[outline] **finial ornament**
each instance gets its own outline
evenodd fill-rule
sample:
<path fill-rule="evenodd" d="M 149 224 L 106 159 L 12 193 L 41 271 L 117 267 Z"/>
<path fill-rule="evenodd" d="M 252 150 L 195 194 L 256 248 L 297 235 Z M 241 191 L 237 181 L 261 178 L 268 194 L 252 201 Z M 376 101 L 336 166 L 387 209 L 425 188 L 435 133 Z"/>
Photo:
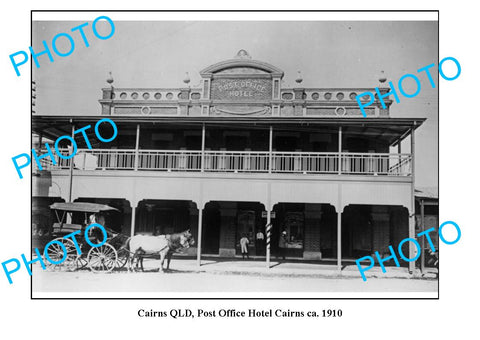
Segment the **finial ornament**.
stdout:
<path fill-rule="evenodd" d="M 251 59 L 251 57 L 247 51 L 243 49 L 241 49 L 241 51 L 240 49 L 235 57 L 239 59 Z"/>
<path fill-rule="evenodd" d="M 301 71 L 298 71 L 297 77 L 295 81 L 299 84 L 303 82 L 303 77 L 302 79 Z"/>
<path fill-rule="evenodd" d="M 387 79 L 385 75 L 385 73 L 382 69 L 381 74 L 378 80 L 379 80 L 379 82 L 383 84 L 384 83 L 385 83 Z"/>
<path fill-rule="evenodd" d="M 186 71 L 185 76 L 183 80 L 184 83 L 188 85 L 190 83 L 190 79 L 188 71 L 187 73 Z"/>
<path fill-rule="evenodd" d="M 115 81 L 114 80 L 112 76 L 112 72 L 109 72 L 109 76 L 106 80 L 107 83 L 111 84 Z"/>

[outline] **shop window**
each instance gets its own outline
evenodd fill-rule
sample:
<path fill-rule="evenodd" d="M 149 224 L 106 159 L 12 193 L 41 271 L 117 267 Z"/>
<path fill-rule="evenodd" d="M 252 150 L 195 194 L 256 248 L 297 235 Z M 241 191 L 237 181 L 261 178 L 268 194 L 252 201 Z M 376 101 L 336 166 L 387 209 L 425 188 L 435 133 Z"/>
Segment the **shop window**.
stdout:
<path fill-rule="evenodd" d="M 281 232 L 285 231 L 286 233 L 287 242 L 285 242 L 285 248 L 299 249 L 303 249 L 304 239 L 304 212 L 286 212 L 284 222 L 284 227 Z M 282 246 L 279 244 L 280 248 Z"/>

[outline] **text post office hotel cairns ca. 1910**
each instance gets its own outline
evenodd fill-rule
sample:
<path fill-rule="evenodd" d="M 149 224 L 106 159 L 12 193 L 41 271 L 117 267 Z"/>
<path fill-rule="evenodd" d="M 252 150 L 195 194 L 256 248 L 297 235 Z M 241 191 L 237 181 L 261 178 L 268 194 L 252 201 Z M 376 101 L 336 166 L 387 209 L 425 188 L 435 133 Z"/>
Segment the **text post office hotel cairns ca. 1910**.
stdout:
<path fill-rule="evenodd" d="M 377 100 L 365 109 L 367 117 L 363 117 L 355 97 L 366 91 L 375 92 L 374 88 L 303 88 L 300 73 L 293 88 L 282 87 L 283 70 L 265 62 L 252 59 L 243 49 L 234 58 L 216 63 L 200 71 L 201 84 L 191 87 L 188 73 L 181 88 L 116 88 L 111 76 L 100 100 L 102 116 L 50 116 L 38 114 L 33 116 L 33 131 L 42 140 L 52 140 L 107 116 L 116 122 L 119 134 L 112 143 L 94 145 L 88 149 L 81 135 L 76 135 L 78 150 L 71 170 L 71 160 L 57 159 L 57 165 L 52 165 L 48 157 L 42 158 L 44 171 L 33 170 L 33 212 L 44 211 L 52 202 L 65 200 L 103 203 L 118 208 L 122 213 L 110 226 L 130 236 L 138 233 L 167 234 L 190 228 L 198 243 L 188 251 L 199 260 L 206 254 L 232 257 L 240 255 L 239 241 L 245 233 L 249 240 L 249 255 L 265 256 L 265 248 L 255 238 L 271 222 L 271 255 L 308 260 L 330 259 L 341 268 L 341 259 L 354 259 L 374 253 L 387 254 L 389 244 L 395 248 L 406 237 L 415 238 L 414 202 L 414 153 L 402 153 L 401 144 L 412 143 L 408 150 L 414 150 L 414 131 L 424 122 L 423 118 L 393 118 L 389 117 L 390 98 L 385 98 L 386 108 Z M 415 256 L 413 248 L 405 252 L 411 258 Z M 383 85 L 381 94 L 391 91 Z M 287 238 L 278 242 L 284 230 Z"/>

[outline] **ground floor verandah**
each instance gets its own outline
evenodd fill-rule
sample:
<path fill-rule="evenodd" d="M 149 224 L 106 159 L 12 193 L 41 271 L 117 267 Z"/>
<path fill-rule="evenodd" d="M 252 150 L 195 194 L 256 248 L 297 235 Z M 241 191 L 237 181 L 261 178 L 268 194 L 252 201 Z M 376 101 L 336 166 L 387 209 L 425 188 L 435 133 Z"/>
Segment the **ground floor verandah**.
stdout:
<path fill-rule="evenodd" d="M 405 207 L 389 205 L 368 205 L 350 204 L 345 207 L 339 215 L 334 205 L 329 204 L 281 202 L 274 204 L 270 216 L 271 226 L 270 253 L 272 261 L 319 261 L 324 261 L 328 264 L 337 264 L 339 270 L 362 256 L 373 255 L 377 251 L 384 257 L 390 256 L 389 245 L 396 249 L 402 239 L 409 237 L 409 213 Z M 196 258 L 200 266 L 205 256 L 224 258 L 241 257 L 239 240 L 244 234 L 249 240 L 249 255 L 258 260 L 265 260 L 267 253 L 265 228 L 268 216 L 265 205 L 259 202 L 229 201 L 209 201 L 199 208 L 194 201 L 177 200 L 143 199 L 132 209 L 130 201 L 120 198 L 102 198 L 80 197 L 74 201 L 107 204 L 118 209 L 119 213 L 112 213 L 105 216 L 106 226 L 116 231 L 127 235 L 142 234 L 158 235 L 175 233 L 190 229 L 196 241 L 196 245 L 186 251 L 186 255 Z M 33 234 L 48 237 L 48 228 L 52 225 L 54 216 L 48 209 L 48 205 L 62 198 L 33 197 L 34 227 Z M 279 242 L 282 232 L 286 233 L 286 243 Z M 73 220 L 84 218 L 74 214 Z M 385 265 L 396 265 L 392 260 Z M 409 250 L 405 248 L 403 253 L 408 254 Z M 400 263 L 407 266 L 405 262 Z"/>

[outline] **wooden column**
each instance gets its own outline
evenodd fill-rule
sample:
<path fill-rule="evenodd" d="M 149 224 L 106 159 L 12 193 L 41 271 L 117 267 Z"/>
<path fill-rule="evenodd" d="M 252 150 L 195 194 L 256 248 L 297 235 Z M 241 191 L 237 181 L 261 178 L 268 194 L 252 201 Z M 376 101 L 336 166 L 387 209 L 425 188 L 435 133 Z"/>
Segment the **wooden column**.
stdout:
<path fill-rule="evenodd" d="M 71 158 L 70 159 L 69 178 L 69 187 L 68 202 L 71 202 L 72 200 L 72 196 L 73 178 L 74 161 L 74 157 L 73 157 Z M 75 124 L 72 123 L 72 129 L 71 136 L 73 140 L 74 138 L 74 136 Z M 72 153 L 73 151 L 73 144 L 72 146 Z"/>
<path fill-rule="evenodd" d="M 273 145 L 273 128 L 274 127 L 270 126 L 269 131 L 269 169 L 269 173 L 273 172 L 272 171 L 273 165 L 272 163 L 273 159 L 272 155 Z"/>
<path fill-rule="evenodd" d="M 37 154 L 41 154 L 42 146 L 43 137 L 43 133 L 41 131 L 38 136 L 39 137 L 37 146 L 36 151 L 37 149 Z M 33 173 L 33 169 L 37 169 L 37 173 L 40 173 L 40 170 L 36 167 L 34 168 L 32 163 L 32 175 Z"/>
<path fill-rule="evenodd" d="M 271 232 L 272 228 L 271 221 L 271 212 L 269 207 L 267 207 L 267 221 L 265 233 L 266 247 L 266 265 L 267 269 L 270 269 L 270 264 L 271 256 L 270 252 L 271 246 L 270 248 L 271 238 Z"/>
<path fill-rule="evenodd" d="M 197 248 L 197 266 L 200 267 L 201 265 L 201 258 L 202 238 L 202 231 L 203 213 L 203 209 L 202 205 L 199 205 L 198 224 L 198 234 L 197 239 L 198 237 Z"/>
<path fill-rule="evenodd" d="M 270 269 L 271 251 L 271 237 L 272 229 L 271 216 L 271 212 L 273 208 L 271 193 L 271 185 L 270 180 L 267 184 L 267 190 L 266 194 L 267 198 L 265 206 L 265 209 L 267 213 L 267 222 L 265 230 L 265 237 L 266 245 L 265 243 L 266 257 L 266 265 L 267 269 Z M 270 125 L 270 155 L 272 150 L 271 145 L 272 127 Z"/>
<path fill-rule="evenodd" d="M 136 137 L 135 152 L 134 167 L 134 171 L 136 171 L 138 170 L 139 156 L 139 147 L 140 129 L 140 124 L 137 124 L 136 129 Z"/>
<path fill-rule="evenodd" d="M 338 207 L 337 216 L 337 271 L 341 272 L 342 268 L 342 261 L 341 263 L 342 255 L 342 239 L 341 235 L 342 231 L 342 214 L 341 209 L 342 208 Z"/>
<path fill-rule="evenodd" d="M 411 176 L 411 203 L 409 221 L 409 238 L 415 239 L 415 136 L 414 134 L 415 130 L 412 126 L 411 133 Z M 409 258 L 414 258 L 415 247 L 413 243 L 409 241 Z M 413 272 L 415 268 L 415 261 L 411 261 L 413 262 L 409 262 L 409 272 Z"/>
<path fill-rule="evenodd" d="M 340 274 L 341 273 L 342 267 L 342 215 L 343 209 L 342 188 L 342 184 L 338 183 L 340 184 L 337 184 L 337 190 L 338 200 L 336 209 L 337 211 L 337 270 Z"/>
<path fill-rule="evenodd" d="M 398 164 L 402 164 L 403 158 L 402 160 L 401 151 L 401 140 L 399 140 L 397 145 L 398 149 L 398 161 L 397 159 Z M 401 171 L 401 168 L 399 167 L 398 171 Z"/>
<path fill-rule="evenodd" d="M 43 134 L 41 133 L 40 132 L 39 137 L 37 148 L 37 153 L 38 151 L 39 155 L 42 148 Z"/>
<path fill-rule="evenodd" d="M 132 238 L 135 234 L 135 229 L 136 213 L 136 209 L 137 203 L 134 201 L 133 201 L 129 203 L 131 203 L 131 227 L 130 234 Z"/>
<path fill-rule="evenodd" d="M 342 128 L 343 127 L 339 126 L 338 135 L 338 174 L 341 174 L 342 163 L 341 165 L 342 158 L 341 154 L 342 150 Z"/>
<path fill-rule="evenodd" d="M 202 132 L 201 149 L 201 172 L 204 172 L 205 164 L 204 166 L 205 160 L 205 125 L 203 122 L 202 127 Z"/>
<path fill-rule="evenodd" d="M 421 272 L 424 273 L 425 269 L 425 250 L 424 252 L 425 246 L 425 237 L 422 237 L 421 240 Z M 424 199 L 421 199 L 420 201 L 421 217 L 421 231 L 423 232 L 425 229 L 425 225 L 424 206 Z"/>

